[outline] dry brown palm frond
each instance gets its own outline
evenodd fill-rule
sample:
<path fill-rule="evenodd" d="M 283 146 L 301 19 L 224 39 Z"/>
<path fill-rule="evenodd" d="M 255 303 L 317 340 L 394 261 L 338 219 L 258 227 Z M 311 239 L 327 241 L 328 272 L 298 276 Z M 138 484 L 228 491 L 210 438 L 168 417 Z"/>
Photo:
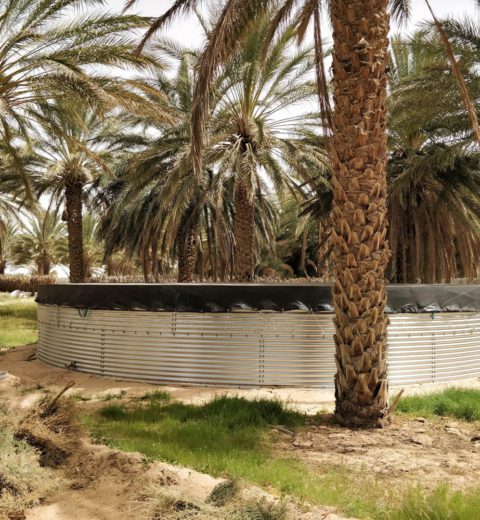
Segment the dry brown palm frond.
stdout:
<path fill-rule="evenodd" d="M 475 107 L 458 62 L 455 56 L 455 53 L 443 26 L 441 22 L 436 16 L 430 4 L 429 0 L 425 0 L 427 6 L 431 14 L 440 37 L 445 46 L 445 48 L 450 64 L 453 73 L 457 81 L 460 94 L 470 119 L 471 125 L 476 139 L 480 144 L 480 127 Z"/>
<path fill-rule="evenodd" d="M 40 454 L 40 465 L 48 467 L 56 467 L 77 450 L 81 443 L 81 428 L 76 418 L 77 412 L 71 400 L 63 397 L 60 392 L 54 399 L 46 397 L 29 413 L 21 420 L 15 432 L 15 437 L 38 449 Z M 71 384 L 64 387 L 70 388 Z"/>

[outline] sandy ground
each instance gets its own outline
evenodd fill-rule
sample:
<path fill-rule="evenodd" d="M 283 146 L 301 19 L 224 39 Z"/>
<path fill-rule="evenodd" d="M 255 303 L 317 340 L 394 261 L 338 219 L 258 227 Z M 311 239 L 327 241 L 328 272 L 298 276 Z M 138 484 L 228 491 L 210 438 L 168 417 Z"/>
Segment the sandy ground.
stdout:
<path fill-rule="evenodd" d="M 56 492 L 41 505 L 27 512 L 25 520 L 116 520 L 120 517 L 124 520 L 149 520 L 144 514 L 145 504 L 160 493 L 179 501 L 193 504 L 206 513 L 213 507 L 205 504 L 214 487 L 222 480 L 189 469 L 157 462 L 148 464 L 139 454 L 124 453 L 102 446 L 86 445 L 79 453 L 68 461 L 67 465 L 59 470 L 61 481 Z M 348 520 L 344 517 L 340 516 L 331 508 L 311 508 L 308 512 L 298 505 L 290 503 L 289 510 L 294 520 Z M 242 488 L 239 499 L 240 503 L 253 499 L 260 499 L 264 497 L 270 500 L 277 500 L 257 487 Z M 216 508 L 215 514 L 222 515 L 221 509 Z"/>
<path fill-rule="evenodd" d="M 226 520 L 231 517 L 232 505 L 228 504 L 223 508 L 206 503 L 213 489 L 223 480 L 184 467 L 158 462 L 149 462 L 139 453 L 124 453 L 105 446 L 92 445 L 86 439 L 79 450 L 55 471 L 57 482 L 54 492 L 44 500 L 42 504 L 26 512 L 25 520 L 119 520 L 154 520 L 146 511 L 147 506 L 160 496 L 169 497 L 180 504 L 192 505 L 202 513 L 201 519 Z M 152 387 L 148 385 L 136 384 L 118 387 L 115 382 L 63 370 L 51 369 L 36 361 L 28 361 L 34 348 L 24 347 L 10 352 L 0 363 L 0 369 L 14 373 L 0 383 L 0 400 L 21 417 L 44 394 L 40 388 L 60 388 L 74 378 L 78 384 L 72 391 L 99 398 L 120 388 L 127 391 L 125 398 L 151 391 Z M 349 520 L 337 514 L 333 508 L 302 505 L 292 501 L 288 503 L 289 518 L 296 520 Z M 257 487 L 244 485 L 241 489 L 233 507 L 238 507 L 252 500 L 264 499 L 275 502 L 278 498 Z M 194 397 L 185 389 L 177 389 L 179 396 Z M 86 405 L 91 406 L 94 397 Z"/>
<path fill-rule="evenodd" d="M 0 356 L 0 371 L 8 371 L 11 375 L 21 378 L 23 384 L 30 387 L 57 388 L 62 387 L 72 380 L 76 384 L 69 392 L 83 395 L 90 398 L 101 400 L 106 395 L 124 394 L 130 397 L 140 396 L 152 391 L 157 386 L 145 383 L 103 378 L 80 372 L 50 367 L 38 360 L 33 359 L 36 349 L 35 344 L 12 349 Z M 282 388 L 231 388 L 209 387 L 184 387 L 164 385 L 160 388 L 167 390 L 174 399 L 193 404 L 201 404 L 212 399 L 216 395 L 237 395 L 249 398 L 276 398 L 289 403 L 292 407 L 301 412 L 309 415 L 313 415 L 319 412 L 332 411 L 334 400 L 334 389 Z M 391 387 L 391 394 L 396 395 L 402 388 L 406 395 L 431 392 L 445 389 L 451 386 L 462 386 L 470 388 L 480 388 L 480 378 L 466 380 L 454 384 L 440 383 L 420 385 L 411 385 L 407 387 Z M 26 402 L 19 401 L 18 406 L 29 406 L 28 398 Z"/>
<path fill-rule="evenodd" d="M 384 430 L 363 432 L 341 429 L 326 418 L 311 417 L 309 426 L 296 435 L 280 433 L 274 450 L 278 457 L 302 459 L 320 478 L 327 468 L 339 468 L 349 471 L 353 482 L 366 473 L 376 478 L 384 485 L 392 485 L 397 489 L 419 482 L 424 487 L 434 489 L 439 483 L 448 482 L 456 490 L 478 485 L 480 478 L 480 423 L 455 422 L 451 420 L 395 417 L 393 425 Z M 85 445 L 85 449 L 59 471 L 61 477 L 59 489 L 43 505 L 28 513 L 27 520 L 116 520 L 121 513 L 123 520 L 142 518 L 138 508 L 146 499 L 145 491 L 152 483 L 160 487 L 168 494 L 202 504 L 218 481 L 209 476 L 188 469 L 160 463 L 147 464 L 139 454 L 125 454 L 100 446 Z M 9 401 L 9 405 L 20 413 L 34 404 L 41 395 L 44 388 L 58 389 L 75 380 L 75 387 L 69 392 L 82 394 L 90 399 L 85 405 L 90 406 L 97 401 L 101 403 L 105 395 L 120 394 L 122 399 L 142 395 L 154 389 L 152 385 L 111 380 L 62 369 L 53 369 L 34 359 L 35 346 L 13 349 L 0 357 L 0 370 L 8 371 L 12 376 L 0 383 L 0 396 Z M 330 409 L 333 398 L 333 392 L 322 390 L 296 389 L 241 389 L 162 387 L 171 393 L 173 399 L 194 403 L 202 403 L 217 394 L 232 394 L 250 397 L 276 397 L 287 401 L 296 408 L 309 414 Z M 295 511 L 294 518 L 309 520 L 340 519 L 333 510 L 320 508 L 305 513 L 299 509 Z M 442 389 L 448 385 L 423 385 L 406 388 L 407 393 L 420 393 Z M 463 386 L 480 387 L 480 380 L 463 381 Z M 263 494 L 261 490 L 250 488 L 245 492 Z"/>

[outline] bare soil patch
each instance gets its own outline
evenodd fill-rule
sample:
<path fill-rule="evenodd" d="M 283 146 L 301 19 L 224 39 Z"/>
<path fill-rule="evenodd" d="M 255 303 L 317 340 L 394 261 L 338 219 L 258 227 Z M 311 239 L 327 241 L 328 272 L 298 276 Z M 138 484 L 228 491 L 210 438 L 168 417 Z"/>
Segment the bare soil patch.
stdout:
<path fill-rule="evenodd" d="M 439 484 L 447 482 L 456 489 L 478 486 L 480 478 L 480 423 L 457 422 L 447 418 L 436 418 L 428 420 L 422 417 L 410 418 L 403 416 L 396 416 L 391 426 L 383 430 L 364 431 L 343 429 L 336 425 L 327 417 L 318 424 L 313 424 L 295 438 L 284 434 L 275 449 L 278 456 L 300 459 L 307 463 L 313 470 L 324 471 L 326 467 L 337 468 L 347 468 L 352 471 L 352 479 L 355 473 L 380 477 L 386 485 L 401 486 L 418 483 L 427 489 L 435 489 Z"/>

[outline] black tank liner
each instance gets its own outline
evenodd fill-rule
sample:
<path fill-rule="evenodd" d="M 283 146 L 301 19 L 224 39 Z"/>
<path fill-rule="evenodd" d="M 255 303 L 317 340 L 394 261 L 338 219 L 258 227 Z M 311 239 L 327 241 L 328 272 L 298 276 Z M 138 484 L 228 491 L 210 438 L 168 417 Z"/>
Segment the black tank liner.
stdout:
<path fill-rule="evenodd" d="M 66 306 L 80 309 L 143 310 L 189 312 L 206 312 L 259 311 L 264 310 L 281 312 L 298 310 L 317 312 L 333 312 L 330 284 L 273 283 L 251 284 L 199 284 L 61 284 L 40 286 L 36 302 L 40 304 Z M 396 284 L 388 286 L 388 313 L 475 312 L 480 312 L 480 285 L 405 285 Z"/>

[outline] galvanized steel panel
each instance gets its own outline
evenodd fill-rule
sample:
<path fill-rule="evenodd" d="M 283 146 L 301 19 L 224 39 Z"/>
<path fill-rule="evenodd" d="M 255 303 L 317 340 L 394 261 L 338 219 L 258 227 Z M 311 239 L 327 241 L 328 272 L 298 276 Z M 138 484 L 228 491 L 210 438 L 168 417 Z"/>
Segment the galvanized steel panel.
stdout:
<path fill-rule="evenodd" d="M 53 366 L 63 367 L 74 361 L 78 370 L 103 376 L 160 383 L 235 386 L 267 386 L 332 387 L 335 370 L 332 313 L 286 312 L 251 312 L 205 313 L 97 310 L 82 311 L 67 307 L 39 305 L 39 359 Z M 389 316 L 388 343 L 389 377 L 392 384 L 400 384 L 458 380 L 480 376 L 480 313 L 438 313 L 434 314 L 398 314 Z"/>

